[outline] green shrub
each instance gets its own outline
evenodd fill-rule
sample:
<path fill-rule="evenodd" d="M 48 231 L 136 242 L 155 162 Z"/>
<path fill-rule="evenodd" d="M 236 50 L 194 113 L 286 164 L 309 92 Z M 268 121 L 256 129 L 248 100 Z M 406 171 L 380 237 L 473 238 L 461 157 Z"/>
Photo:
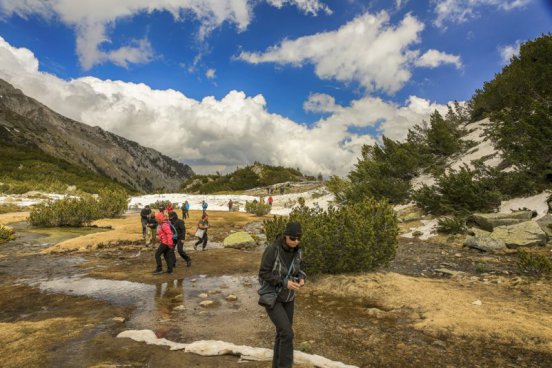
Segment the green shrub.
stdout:
<path fill-rule="evenodd" d="M 122 214 L 127 207 L 127 194 L 123 191 L 102 191 L 102 194 L 96 198 L 93 196 L 85 194 L 80 197 L 67 197 L 61 200 L 55 201 L 48 201 L 35 205 L 29 217 L 29 221 L 33 226 L 52 227 L 69 226 L 76 227 L 90 225 L 92 221 L 100 218 L 113 217 Z"/>
<path fill-rule="evenodd" d="M 264 227 L 269 242 L 284 231 L 287 222 L 292 221 L 301 222 L 303 233 L 301 245 L 303 249 L 305 265 L 308 272 L 312 274 L 334 274 L 369 271 L 381 265 L 386 265 L 395 257 L 398 231 L 397 220 L 392 208 L 386 200 L 377 201 L 371 197 L 364 200 L 346 205 L 340 208 L 331 207 L 326 210 L 301 206 L 293 210 L 289 217 L 276 217 L 272 220 L 264 220 Z"/>
<path fill-rule="evenodd" d="M 424 185 L 418 190 L 413 193 L 413 198 L 419 207 L 423 208 L 426 213 L 430 213 L 435 215 L 452 214 L 460 214 L 462 215 L 474 212 L 491 212 L 500 205 L 501 195 L 496 189 L 492 179 L 482 175 L 477 171 L 472 170 L 465 166 L 456 171 L 452 170 L 437 178 L 436 184 L 431 187 Z"/>
<path fill-rule="evenodd" d="M 437 232 L 447 234 L 463 234 L 466 230 L 465 221 L 463 217 L 446 217 L 438 219 Z"/>
<path fill-rule="evenodd" d="M 250 201 L 246 201 L 245 207 L 245 211 L 249 213 L 254 214 L 257 216 L 263 216 L 269 214 L 271 210 L 271 206 L 267 203 L 260 202 L 254 201 L 248 202 Z"/>
<path fill-rule="evenodd" d="M 410 187 L 410 180 L 416 175 L 421 163 L 417 148 L 409 143 L 403 143 L 383 137 L 383 145 L 363 146 L 361 156 L 348 176 L 351 185 L 346 192 L 347 201 L 359 201 L 366 197 L 373 197 L 377 199 L 386 198 L 393 203 L 401 203 L 408 199 Z M 346 183 L 334 181 L 338 188 Z"/>
<path fill-rule="evenodd" d="M 10 241 L 15 239 L 15 230 L 12 228 L 8 226 L 0 224 L 0 244 L 5 242 Z"/>
<path fill-rule="evenodd" d="M 552 174 L 552 99 L 552 35 L 548 34 L 527 42 L 520 46 L 519 56 L 514 56 L 511 61 L 492 81 L 485 83 L 483 89 L 477 90 L 470 102 L 472 109 L 472 119 L 476 120 L 488 115 L 493 123 L 489 128 L 488 133 L 498 149 L 502 151 L 505 158 L 521 170 L 529 172 L 539 180 L 550 180 Z"/>
<path fill-rule="evenodd" d="M 552 274 L 552 264 L 551 260 L 547 257 L 542 255 L 536 254 L 531 254 L 523 250 L 518 250 L 517 254 L 518 256 L 518 260 L 517 264 L 520 271 L 526 273 L 537 276 L 546 275 Z"/>
<path fill-rule="evenodd" d="M 351 184 L 348 180 L 335 175 L 333 175 L 327 180 L 325 184 L 328 191 L 334 195 L 336 202 L 341 204 L 346 202 L 347 194 Z"/>
<path fill-rule="evenodd" d="M 128 207 L 128 195 L 126 191 L 122 190 L 101 190 L 99 194 L 98 203 L 99 208 L 101 217 L 113 218 L 122 215 Z"/>
<path fill-rule="evenodd" d="M 76 227 L 90 225 L 91 222 L 99 218 L 100 214 L 98 203 L 96 199 L 89 195 L 85 195 L 80 198 L 69 197 L 56 201 L 48 201 L 35 205 L 30 215 L 29 221 L 32 226 L 52 227 L 67 226 Z"/>
<path fill-rule="evenodd" d="M 165 208 L 167 208 L 170 201 L 168 200 L 159 200 L 157 201 L 149 204 L 150 208 L 158 210 L 160 206 L 163 206 Z"/>

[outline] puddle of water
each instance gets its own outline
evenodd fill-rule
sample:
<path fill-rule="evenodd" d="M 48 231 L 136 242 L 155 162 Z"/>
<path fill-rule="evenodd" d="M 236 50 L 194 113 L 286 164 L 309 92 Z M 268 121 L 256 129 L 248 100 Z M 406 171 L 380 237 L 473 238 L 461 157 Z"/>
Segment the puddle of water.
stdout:
<path fill-rule="evenodd" d="M 139 283 L 127 281 L 121 281 L 98 279 L 76 276 L 43 281 L 39 282 L 37 286 L 43 291 L 57 293 L 63 293 L 71 295 L 91 297 L 109 302 L 116 305 L 135 305 L 140 306 L 149 299 L 155 290 L 155 286 Z"/>
<path fill-rule="evenodd" d="M 27 221 L 15 223 L 10 225 L 16 230 L 17 237 L 15 242 L 20 243 L 25 246 L 49 246 L 54 245 L 63 241 L 77 237 L 94 233 L 109 231 L 109 229 L 105 229 L 92 227 L 57 227 L 49 228 L 31 227 Z"/>
<path fill-rule="evenodd" d="M 83 296 L 106 301 L 112 304 L 122 306 L 129 305 L 136 306 L 126 326 L 137 329 L 147 328 L 154 329 L 161 323 L 171 321 L 185 321 L 192 315 L 196 323 L 203 323 L 205 320 L 216 316 L 226 318 L 238 310 L 256 305 L 256 278 L 252 276 L 191 277 L 184 279 L 178 279 L 153 285 L 127 281 L 97 279 L 77 275 L 70 277 L 61 277 L 49 279 L 36 280 L 29 284 L 49 293 L 59 293 L 77 296 Z M 199 303 L 206 300 L 215 302 L 210 308 L 201 307 Z M 225 299 L 230 293 L 237 297 L 237 301 L 229 301 Z"/>

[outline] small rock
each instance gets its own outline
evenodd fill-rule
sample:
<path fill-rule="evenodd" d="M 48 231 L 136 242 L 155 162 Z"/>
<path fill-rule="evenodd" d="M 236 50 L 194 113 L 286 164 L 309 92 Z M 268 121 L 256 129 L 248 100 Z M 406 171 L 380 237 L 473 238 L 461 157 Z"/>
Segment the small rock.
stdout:
<path fill-rule="evenodd" d="M 446 349 L 447 347 L 446 343 L 440 340 L 435 340 L 432 344 L 432 345 Z"/>
<path fill-rule="evenodd" d="M 398 343 L 396 346 L 397 349 L 400 350 L 404 350 L 406 348 L 406 344 L 405 344 L 401 342 L 402 343 Z"/>
<path fill-rule="evenodd" d="M 215 302 L 210 300 L 206 300 L 201 302 L 198 304 L 202 307 L 206 308 L 212 306 L 214 303 Z"/>
<path fill-rule="evenodd" d="M 227 296 L 226 299 L 228 301 L 235 301 L 237 300 L 237 296 L 233 294 L 231 294 Z"/>
<path fill-rule="evenodd" d="M 111 319 L 115 322 L 123 323 L 127 320 L 123 317 L 115 317 Z"/>
<path fill-rule="evenodd" d="M 460 271 L 456 271 L 444 268 L 439 268 L 441 269 L 435 269 L 434 271 L 438 273 L 441 273 L 446 275 L 455 276 L 464 274 L 464 272 Z"/>
<path fill-rule="evenodd" d="M 183 306 L 185 305 L 181 305 L 176 307 L 172 310 L 179 311 L 184 311 L 186 308 Z"/>
<path fill-rule="evenodd" d="M 194 283 L 197 282 L 197 279 L 193 278 L 195 279 L 191 279 L 190 282 Z"/>
<path fill-rule="evenodd" d="M 208 316 L 209 314 L 209 312 L 205 311 L 200 311 L 198 314 L 201 316 Z"/>
<path fill-rule="evenodd" d="M 198 295 L 198 297 L 204 299 L 208 298 L 209 295 L 206 293 L 202 293 Z"/>
<path fill-rule="evenodd" d="M 472 303 L 472 304 L 477 306 L 481 306 L 482 304 L 481 300 L 477 300 L 473 302 Z"/>
<path fill-rule="evenodd" d="M 458 253 L 455 253 L 454 256 L 457 257 L 462 257 L 462 254 Z"/>

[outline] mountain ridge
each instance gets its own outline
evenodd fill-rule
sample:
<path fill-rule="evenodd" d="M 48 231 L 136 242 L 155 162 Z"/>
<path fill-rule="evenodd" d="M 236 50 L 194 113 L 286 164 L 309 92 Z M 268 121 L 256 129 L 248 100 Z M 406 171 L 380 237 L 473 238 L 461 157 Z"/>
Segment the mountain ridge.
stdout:
<path fill-rule="evenodd" d="M 135 142 L 109 132 L 97 126 L 90 126 L 65 117 L 23 93 L 4 80 L 0 79 L 0 126 L 2 138 L 15 145 L 26 145 L 34 147 L 49 155 L 66 161 L 112 179 L 122 184 L 144 192 L 151 192 L 159 190 L 176 190 L 188 179 L 195 174 L 190 167 L 162 154 L 154 149 L 142 146 Z"/>

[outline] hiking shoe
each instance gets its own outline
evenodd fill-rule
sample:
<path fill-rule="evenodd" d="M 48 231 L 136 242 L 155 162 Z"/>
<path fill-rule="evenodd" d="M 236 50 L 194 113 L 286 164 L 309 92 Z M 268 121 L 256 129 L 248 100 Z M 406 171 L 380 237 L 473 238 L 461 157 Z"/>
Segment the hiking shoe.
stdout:
<path fill-rule="evenodd" d="M 192 263 L 192 260 L 191 259 L 186 262 L 187 267 L 191 267 Z"/>
<path fill-rule="evenodd" d="M 164 273 L 163 272 L 163 270 L 154 270 L 156 271 L 152 272 L 152 274 L 156 275 Z"/>
<path fill-rule="evenodd" d="M 165 273 L 170 274 L 174 273 L 173 272 L 172 270 L 169 270 Z"/>

